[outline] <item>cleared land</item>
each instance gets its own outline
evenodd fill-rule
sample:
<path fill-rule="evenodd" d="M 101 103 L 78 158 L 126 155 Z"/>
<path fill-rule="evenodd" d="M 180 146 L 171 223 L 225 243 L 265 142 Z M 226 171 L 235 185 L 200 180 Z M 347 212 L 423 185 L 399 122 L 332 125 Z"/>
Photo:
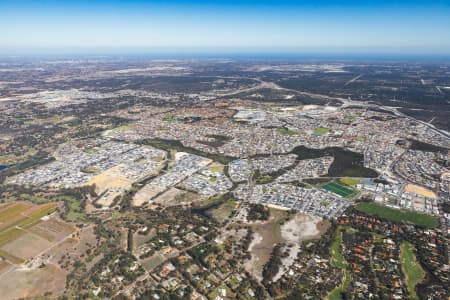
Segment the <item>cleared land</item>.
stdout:
<path fill-rule="evenodd" d="M 271 208 L 270 211 L 270 219 L 264 222 L 258 222 L 250 225 L 254 231 L 253 238 L 248 250 L 251 254 L 251 259 L 244 264 L 245 269 L 255 276 L 258 280 L 262 281 L 262 269 L 269 259 L 273 248 L 276 244 L 282 241 L 281 231 L 281 227 L 280 223 L 285 220 L 287 216 L 287 212 Z"/>
<path fill-rule="evenodd" d="M 50 203 L 42 205 L 36 205 L 26 202 L 16 202 L 1 208 L 0 219 L 8 221 L 2 223 L 0 234 L 0 257 L 1 257 L 13 264 L 20 264 L 30 259 L 49 248 L 56 243 L 75 231 L 75 228 L 53 217 L 46 216 L 54 211 L 59 204 L 57 203 Z"/>
<path fill-rule="evenodd" d="M 85 185 L 91 185 L 96 184 L 96 190 L 99 194 L 105 191 L 105 190 L 112 189 L 126 188 L 130 186 L 133 181 L 129 179 L 123 174 L 122 175 L 121 169 L 125 165 L 120 165 L 113 167 L 96 176 L 90 181 Z"/>
<path fill-rule="evenodd" d="M 432 216 L 410 211 L 405 211 L 386 207 L 370 202 L 363 202 L 356 205 L 356 209 L 370 215 L 376 215 L 382 218 L 393 221 L 400 222 L 410 222 L 419 226 L 429 228 L 433 228 L 439 226 L 439 222 L 438 219 Z"/>
<path fill-rule="evenodd" d="M 4 223 L 0 232 L 0 256 L 6 260 L 0 261 L 0 283 L 1 299 L 15 299 L 27 297 L 33 297 L 45 294 L 54 297 L 60 294 L 65 286 L 67 273 L 56 265 L 63 255 L 67 257 L 78 251 L 64 249 L 58 252 L 58 248 L 69 241 L 64 239 L 74 232 L 76 228 L 53 216 L 46 216 L 57 208 L 58 203 L 51 203 L 43 205 L 36 205 L 26 202 L 18 202 L 6 206 L 2 206 L 0 215 L 8 217 L 8 224 Z M 44 252 L 47 259 L 43 259 Z"/>
<path fill-rule="evenodd" d="M 4 251 L 11 254 L 24 260 L 28 260 L 48 248 L 53 244 L 45 239 L 37 235 L 29 233 L 25 233 L 13 241 L 10 242 L 0 249 Z"/>
<path fill-rule="evenodd" d="M 217 207 L 207 212 L 214 218 L 214 219 L 220 222 L 223 222 L 228 219 L 232 213 L 239 205 L 239 203 L 235 201 L 230 200 L 225 202 Z"/>
<path fill-rule="evenodd" d="M 353 190 L 338 184 L 333 182 L 331 182 L 322 186 L 322 190 L 323 189 L 341 196 L 344 197 L 348 197 L 354 194 L 354 192 Z"/>
<path fill-rule="evenodd" d="M 319 238 L 325 232 L 329 226 L 329 221 L 323 221 L 320 217 L 301 214 L 297 214 L 291 218 L 281 226 L 281 235 L 284 242 L 290 246 L 286 251 L 289 254 L 281 259 L 282 263 L 278 272 L 272 280 L 277 281 L 289 268 L 293 264 L 299 253 L 301 248 L 302 242 L 307 240 Z"/>
<path fill-rule="evenodd" d="M 435 198 L 437 197 L 435 193 L 434 192 L 430 190 L 416 185 L 410 184 L 409 184 L 405 186 L 405 191 L 413 193 L 424 196 L 425 197 L 431 198 Z"/>
<path fill-rule="evenodd" d="M 1 277 L 0 283 L 1 299 L 4 300 L 15 299 L 40 296 L 46 293 L 48 293 L 54 297 L 62 293 L 63 289 L 65 288 L 66 274 L 61 269 L 56 266 L 50 264 L 42 268 L 38 268 L 31 270 L 16 269 Z"/>
<path fill-rule="evenodd" d="M 49 214 L 55 210 L 58 204 L 52 203 L 36 206 L 29 204 L 24 206 L 22 202 L 15 202 L 0 213 L 0 220 L 6 220 L 1 224 L 0 237 L 0 248 L 18 238 L 26 233 L 26 229 L 31 227 L 41 221 L 41 218 Z M 21 207 L 18 210 L 16 206 Z"/>
<path fill-rule="evenodd" d="M 404 272 L 407 284 L 407 288 L 411 299 L 419 299 L 415 291 L 415 287 L 417 283 L 421 281 L 425 275 L 425 274 L 419 263 L 417 262 L 416 257 L 414 253 L 414 247 L 411 243 L 407 242 L 403 242 L 400 247 L 401 253 L 401 258 L 400 256 L 403 272 Z"/>

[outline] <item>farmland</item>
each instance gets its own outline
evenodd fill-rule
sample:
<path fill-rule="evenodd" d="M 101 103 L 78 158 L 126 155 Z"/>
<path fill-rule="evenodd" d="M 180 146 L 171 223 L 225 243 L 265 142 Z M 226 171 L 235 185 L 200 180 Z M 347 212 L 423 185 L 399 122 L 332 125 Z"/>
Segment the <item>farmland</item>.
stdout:
<path fill-rule="evenodd" d="M 20 201 L 0 206 L 0 256 L 4 259 L 0 261 L 0 274 L 2 278 L 0 282 L 0 289 L 4 292 L 1 299 L 13 299 L 25 297 L 31 297 L 47 293 L 57 295 L 64 289 L 66 273 L 58 266 L 54 264 L 49 264 L 45 257 L 51 257 L 50 251 L 54 251 L 62 243 L 76 231 L 75 227 L 63 221 L 53 214 L 61 202 L 57 202 L 39 205 L 35 205 L 30 202 Z"/>
<path fill-rule="evenodd" d="M 72 227 L 60 221 L 55 220 L 52 218 L 43 219 L 48 215 L 55 211 L 58 205 L 57 203 L 52 203 L 40 205 L 33 205 L 27 202 L 18 202 L 5 205 L 0 208 L 0 220 L 3 220 L 0 224 L 0 256 L 14 264 L 20 264 L 48 248 L 56 241 L 60 240 L 74 231 Z"/>

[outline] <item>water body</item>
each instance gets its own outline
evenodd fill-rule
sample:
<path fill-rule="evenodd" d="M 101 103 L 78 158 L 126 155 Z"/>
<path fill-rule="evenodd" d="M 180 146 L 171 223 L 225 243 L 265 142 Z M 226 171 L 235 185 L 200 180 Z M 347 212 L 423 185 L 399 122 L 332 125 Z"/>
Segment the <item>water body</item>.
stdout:
<path fill-rule="evenodd" d="M 0 171 L 6 170 L 6 169 L 10 167 L 11 166 L 4 165 L 0 165 Z"/>

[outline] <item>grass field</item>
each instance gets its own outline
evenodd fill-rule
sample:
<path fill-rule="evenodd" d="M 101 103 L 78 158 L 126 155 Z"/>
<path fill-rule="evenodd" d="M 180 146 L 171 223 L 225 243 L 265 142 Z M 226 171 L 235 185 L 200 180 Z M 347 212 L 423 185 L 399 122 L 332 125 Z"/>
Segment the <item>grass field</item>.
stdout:
<path fill-rule="evenodd" d="M 400 247 L 401 252 L 401 256 L 400 258 L 402 266 L 402 269 L 405 275 L 407 284 L 407 288 L 411 299 L 419 299 L 415 291 L 415 287 L 417 283 L 421 281 L 425 274 L 419 263 L 417 262 L 416 257 L 414 253 L 414 247 L 411 243 L 407 242 L 403 242 Z"/>
<path fill-rule="evenodd" d="M 176 115 L 167 115 L 163 117 L 162 120 L 167 122 L 171 122 L 176 121 Z"/>
<path fill-rule="evenodd" d="M 296 130 L 292 130 L 284 128 L 279 128 L 278 131 L 279 134 L 288 136 L 295 135 L 301 135 L 302 133 L 302 131 Z"/>
<path fill-rule="evenodd" d="M 405 211 L 386 207 L 370 202 L 363 202 L 356 205 L 356 209 L 370 215 L 376 215 L 382 218 L 393 221 L 400 222 L 410 222 L 419 226 L 427 228 L 433 228 L 439 226 L 439 222 L 438 219 L 432 216 L 410 211 Z"/>
<path fill-rule="evenodd" d="M 68 221 L 75 222 L 79 222 L 84 221 L 88 218 L 87 217 L 85 212 L 81 207 L 80 201 L 70 196 L 65 196 L 60 198 L 66 202 L 68 209 L 67 213 L 64 218 Z"/>
<path fill-rule="evenodd" d="M 339 228 L 336 232 L 336 233 L 335 237 L 331 246 L 332 264 L 334 266 L 338 268 L 345 268 L 346 266 L 344 262 L 344 258 L 341 252 L 342 244 L 342 233 Z"/>
<path fill-rule="evenodd" d="M 119 131 L 126 130 L 130 130 L 134 128 L 134 126 L 132 125 L 124 125 L 114 128 L 115 130 Z"/>
<path fill-rule="evenodd" d="M 354 179 L 347 177 L 343 177 L 345 178 L 340 178 L 339 181 L 344 184 L 351 186 L 353 186 L 360 183 L 360 181 L 356 179 Z"/>
<path fill-rule="evenodd" d="M 209 167 L 208 170 L 213 173 L 222 172 L 224 170 L 224 166 L 222 165 L 216 165 Z"/>
<path fill-rule="evenodd" d="M 225 202 L 216 208 L 209 210 L 208 213 L 210 215 L 215 219 L 220 222 L 222 222 L 226 220 L 237 207 L 237 206 L 239 202 L 231 200 Z"/>
<path fill-rule="evenodd" d="M 314 130 L 314 134 L 319 135 L 323 135 L 329 132 L 329 129 L 324 127 L 320 127 Z"/>
<path fill-rule="evenodd" d="M 322 186 L 322 190 L 323 189 L 341 196 L 344 197 L 348 197 L 354 194 L 354 192 L 353 190 L 338 184 L 333 182 L 331 182 Z"/>

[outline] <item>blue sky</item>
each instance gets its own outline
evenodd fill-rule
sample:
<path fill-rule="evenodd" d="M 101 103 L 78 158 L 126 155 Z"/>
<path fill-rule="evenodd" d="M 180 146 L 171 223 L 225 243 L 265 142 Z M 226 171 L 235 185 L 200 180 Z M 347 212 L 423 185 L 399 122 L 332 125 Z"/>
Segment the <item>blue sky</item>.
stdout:
<path fill-rule="evenodd" d="M 358 53 L 439 54 L 450 55 L 450 1 L 319 1 L 271 1 L 267 0 L 251 1 L 180 1 L 84 1 L 0 0 L 0 52 L 43 51 L 70 51 L 161 52 L 168 51 L 191 52 L 217 52 Z"/>

